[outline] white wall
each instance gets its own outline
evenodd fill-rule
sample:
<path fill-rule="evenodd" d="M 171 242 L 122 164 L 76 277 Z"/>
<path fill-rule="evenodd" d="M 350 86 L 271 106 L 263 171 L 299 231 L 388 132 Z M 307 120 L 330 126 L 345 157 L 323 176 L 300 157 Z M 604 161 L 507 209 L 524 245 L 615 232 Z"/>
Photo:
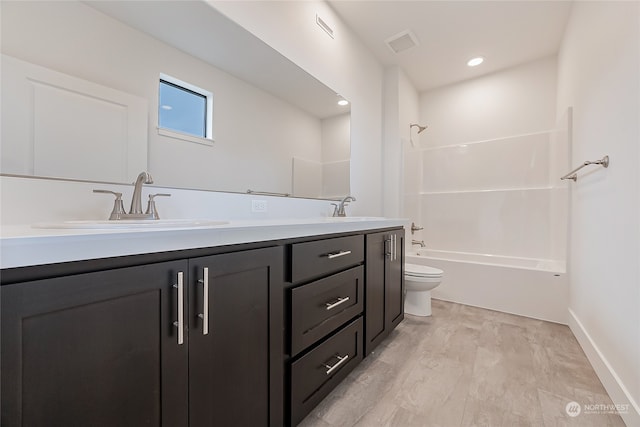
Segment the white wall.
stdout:
<path fill-rule="evenodd" d="M 107 220 L 113 207 L 113 197 L 108 194 L 93 194 L 92 189 L 105 189 L 122 192 L 126 210 L 133 191 L 132 185 L 110 184 L 106 185 L 87 182 L 78 182 L 47 179 L 0 176 L 0 216 L 2 227 L 16 225 L 33 224 L 39 222 L 56 222 L 70 220 Z M 306 218 L 330 216 L 333 209 L 328 201 L 293 198 L 275 197 L 219 192 L 178 189 L 144 185 L 143 190 L 143 209 L 146 209 L 147 193 L 170 193 L 171 197 L 158 198 L 156 204 L 160 217 L 164 219 L 175 219 L 252 220 L 290 218 Z M 261 200 L 267 203 L 267 212 L 254 213 L 251 208 L 252 200 Z"/>
<path fill-rule="evenodd" d="M 144 98 L 149 104 L 148 130 L 148 167 L 158 185 L 237 191 L 253 190 L 291 193 L 291 158 L 296 156 L 321 162 L 321 120 L 196 58 L 182 52 L 78 2 L 4 2 L 2 6 L 2 52 L 27 61 Z M 211 91 L 214 95 L 214 145 L 208 146 L 159 135 L 157 131 L 158 81 L 161 72 Z M 8 173 L 26 173 L 12 170 Z"/>
<path fill-rule="evenodd" d="M 323 119 L 321 123 L 322 147 L 322 157 L 321 162 L 297 158 L 293 160 L 293 196 L 321 198 L 341 199 L 350 194 L 350 114 L 346 113 Z"/>
<path fill-rule="evenodd" d="M 385 70 L 384 81 L 384 110 L 383 173 L 384 177 L 383 186 L 383 197 L 384 203 L 383 212 L 384 216 L 397 217 L 407 215 L 403 206 L 404 182 L 404 174 L 403 157 L 408 145 L 410 136 L 410 124 L 418 122 L 418 93 L 402 69 L 398 67 L 390 67 Z M 415 135 L 417 131 L 415 129 L 411 131 Z"/>
<path fill-rule="evenodd" d="M 322 137 L 322 162 L 335 162 L 349 160 L 350 156 L 350 114 L 343 114 L 327 118 L 321 121 Z"/>
<path fill-rule="evenodd" d="M 570 326 L 584 349 L 614 402 L 619 404 L 632 403 L 629 413 L 622 415 L 628 426 L 640 426 L 640 246 L 640 178 L 638 172 L 640 136 L 640 2 L 574 2 L 559 58 L 558 112 L 571 105 L 574 110 L 572 163 L 577 166 L 586 160 L 597 160 L 607 153 L 612 161 L 608 169 L 592 167 L 579 173 L 578 182 L 572 183 L 569 273 L 570 277 Z"/>
<path fill-rule="evenodd" d="M 419 135 L 419 140 L 423 148 L 473 142 L 547 130 L 551 129 L 555 124 L 556 70 L 556 57 L 549 57 L 474 79 L 424 92 L 420 96 L 420 122 L 429 126 L 428 130 Z"/>
<path fill-rule="evenodd" d="M 382 67 L 373 56 L 340 20 L 327 3 L 323 1 L 281 2 L 261 1 L 212 1 L 215 7 L 321 81 L 338 92 L 351 102 L 351 192 L 358 200 L 349 206 L 354 215 L 380 215 L 382 211 L 381 125 L 382 115 Z M 334 29 L 335 38 L 331 38 L 315 23 L 316 13 Z"/>
<path fill-rule="evenodd" d="M 350 136 L 351 132 L 350 125 L 350 114 L 343 114 L 331 117 L 322 120 L 322 185 L 321 196 L 325 198 L 342 198 L 350 194 Z"/>

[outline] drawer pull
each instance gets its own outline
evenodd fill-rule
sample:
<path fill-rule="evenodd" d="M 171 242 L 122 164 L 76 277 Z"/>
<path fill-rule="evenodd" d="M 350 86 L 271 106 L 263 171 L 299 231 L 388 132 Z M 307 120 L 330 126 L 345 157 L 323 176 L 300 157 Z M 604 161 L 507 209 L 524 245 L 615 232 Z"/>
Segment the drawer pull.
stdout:
<path fill-rule="evenodd" d="M 183 285 L 183 272 L 178 272 L 177 277 L 177 284 L 172 285 L 177 291 L 177 315 L 178 319 L 173 323 L 177 328 L 177 344 L 181 346 L 184 342 L 184 303 L 183 296 L 184 298 Z"/>
<path fill-rule="evenodd" d="M 332 259 L 340 257 L 351 254 L 351 251 L 349 250 L 345 251 L 341 251 L 332 253 L 329 253 L 326 255 L 328 259 Z"/>
<path fill-rule="evenodd" d="M 329 375 L 345 362 L 348 360 L 349 356 L 350 355 L 340 356 L 337 353 L 335 356 L 338 360 L 339 361 L 332 366 L 328 364 L 324 364 L 324 365 L 328 370 L 326 371 L 326 375 Z"/>
<path fill-rule="evenodd" d="M 342 304 L 350 299 L 350 297 L 346 296 L 348 297 L 338 297 L 337 300 L 330 302 L 325 303 L 326 309 L 327 310 L 331 310 L 336 307 Z"/>

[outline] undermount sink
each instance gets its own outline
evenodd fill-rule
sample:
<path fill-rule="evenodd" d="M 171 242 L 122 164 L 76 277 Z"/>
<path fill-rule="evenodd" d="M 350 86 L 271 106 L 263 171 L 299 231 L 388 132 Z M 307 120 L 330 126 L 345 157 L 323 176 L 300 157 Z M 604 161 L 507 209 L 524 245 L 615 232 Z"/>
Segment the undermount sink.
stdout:
<path fill-rule="evenodd" d="M 136 229 L 159 228 L 185 228 L 215 226 L 228 224 L 228 221 L 222 221 L 202 219 L 159 219 L 157 220 L 75 220 L 52 223 L 40 223 L 32 225 L 35 228 L 58 229 Z"/>

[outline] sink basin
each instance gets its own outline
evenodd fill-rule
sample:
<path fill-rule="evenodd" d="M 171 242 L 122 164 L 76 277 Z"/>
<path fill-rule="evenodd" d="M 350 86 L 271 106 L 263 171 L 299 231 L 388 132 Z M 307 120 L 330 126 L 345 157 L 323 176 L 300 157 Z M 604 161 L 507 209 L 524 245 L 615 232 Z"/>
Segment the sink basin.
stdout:
<path fill-rule="evenodd" d="M 35 228 L 58 229 L 133 229 L 166 228 L 186 228 L 214 226 L 228 224 L 228 221 L 223 221 L 200 219 L 161 219 L 157 220 L 81 220 L 65 221 L 54 223 L 40 223 L 32 225 Z"/>

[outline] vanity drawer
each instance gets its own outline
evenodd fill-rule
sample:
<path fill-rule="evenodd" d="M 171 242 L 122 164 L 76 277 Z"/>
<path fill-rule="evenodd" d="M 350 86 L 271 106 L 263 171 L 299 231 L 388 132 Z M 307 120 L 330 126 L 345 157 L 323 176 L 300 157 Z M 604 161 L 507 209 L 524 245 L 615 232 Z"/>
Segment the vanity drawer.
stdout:
<path fill-rule="evenodd" d="M 364 302 L 364 266 L 359 266 L 291 290 L 291 355 L 293 356 L 330 333 L 345 323 L 363 312 Z"/>
<path fill-rule="evenodd" d="M 355 368 L 363 358 L 363 325 L 362 318 L 358 318 L 335 335 L 331 337 L 307 354 L 292 364 L 291 369 L 291 425 L 296 425 L 339 383 Z"/>
<path fill-rule="evenodd" d="M 364 258 L 364 235 L 356 235 L 294 244 L 292 245 L 291 254 L 292 275 L 291 280 L 294 283 L 342 270 L 349 267 L 363 262 Z"/>

